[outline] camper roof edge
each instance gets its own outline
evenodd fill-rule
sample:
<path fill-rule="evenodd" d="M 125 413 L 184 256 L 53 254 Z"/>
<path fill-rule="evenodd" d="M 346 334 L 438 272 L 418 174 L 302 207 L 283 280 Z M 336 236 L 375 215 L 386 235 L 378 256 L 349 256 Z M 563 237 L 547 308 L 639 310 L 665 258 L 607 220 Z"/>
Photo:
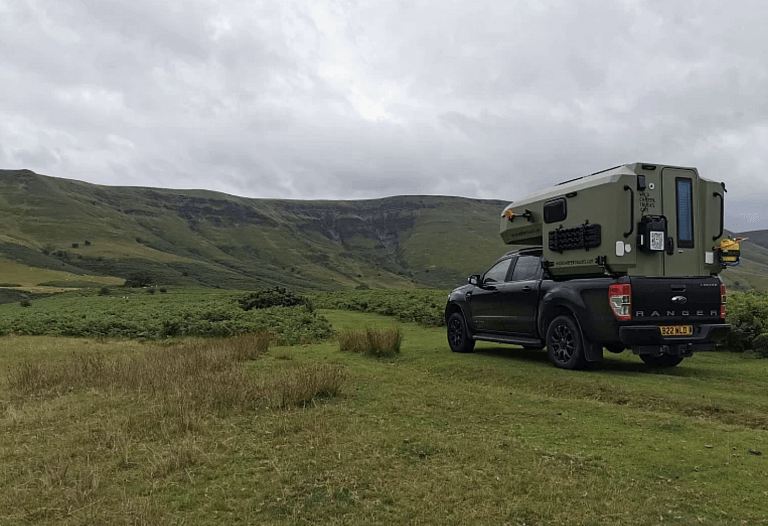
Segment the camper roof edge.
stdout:
<path fill-rule="evenodd" d="M 698 175 L 698 170 L 694 167 L 686 167 L 653 163 L 636 162 L 621 165 L 584 176 L 562 182 L 530 194 L 520 200 L 512 202 L 502 210 L 501 216 L 505 216 L 506 210 L 513 206 L 518 209 L 523 206 L 540 200 L 559 196 L 595 186 L 618 179 L 622 175 L 634 175 L 653 166 L 652 170 L 666 168 L 672 168 L 694 170 Z"/>

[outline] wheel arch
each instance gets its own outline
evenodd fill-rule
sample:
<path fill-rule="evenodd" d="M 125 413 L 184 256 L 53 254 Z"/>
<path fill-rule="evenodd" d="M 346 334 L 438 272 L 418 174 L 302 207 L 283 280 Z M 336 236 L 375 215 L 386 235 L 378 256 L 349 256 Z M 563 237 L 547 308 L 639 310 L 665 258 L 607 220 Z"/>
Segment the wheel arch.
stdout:
<path fill-rule="evenodd" d="M 601 362 L 603 359 L 603 353 L 602 344 L 593 343 L 584 332 L 584 327 L 578 311 L 585 313 L 589 312 L 585 309 L 579 309 L 565 301 L 557 302 L 553 302 L 547 309 L 543 311 L 539 318 L 539 334 L 541 335 L 546 347 L 546 333 L 551 321 L 559 316 L 564 315 L 571 317 L 574 321 L 581 335 L 584 346 L 585 359 L 589 362 Z"/>
<path fill-rule="evenodd" d="M 461 313 L 465 320 L 468 330 L 471 330 L 470 320 L 469 320 L 464 309 L 460 304 L 454 302 L 450 302 L 446 307 L 444 317 L 444 321 L 446 326 L 451 315 L 457 312 Z"/>

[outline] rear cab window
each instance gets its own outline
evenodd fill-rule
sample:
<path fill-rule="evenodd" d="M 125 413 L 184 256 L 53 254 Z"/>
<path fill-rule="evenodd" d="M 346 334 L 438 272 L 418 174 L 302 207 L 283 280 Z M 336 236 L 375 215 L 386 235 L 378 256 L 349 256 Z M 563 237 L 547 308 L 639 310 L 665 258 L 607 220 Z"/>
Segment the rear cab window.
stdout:
<path fill-rule="evenodd" d="M 539 279 L 541 268 L 541 258 L 533 255 L 522 255 L 518 257 L 512 274 L 511 281 L 525 281 Z"/>

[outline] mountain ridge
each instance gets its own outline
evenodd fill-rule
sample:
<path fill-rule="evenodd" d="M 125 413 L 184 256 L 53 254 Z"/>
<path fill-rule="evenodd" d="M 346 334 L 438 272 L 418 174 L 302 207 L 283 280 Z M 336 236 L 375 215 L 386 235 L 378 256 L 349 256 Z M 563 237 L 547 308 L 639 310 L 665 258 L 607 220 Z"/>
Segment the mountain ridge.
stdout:
<path fill-rule="evenodd" d="M 82 281 L 82 275 L 128 279 L 140 273 L 156 284 L 250 289 L 276 285 L 304 289 L 327 289 L 357 287 L 394 288 L 431 287 L 450 288 L 463 282 L 466 276 L 484 269 L 508 249 L 498 235 L 498 217 L 509 201 L 431 195 L 395 196 L 361 200 L 306 200 L 244 197 L 200 189 L 181 190 L 149 187 L 107 186 L 38 174 L 30 170 L 0 170 L 0 257 L 35 268 L 62 273 L 62 281 Z M 722 273 L 728 287 L 768 289 L 768 230 L 745 233 L 750 239 L 742 244 L 743 266 Z M 40 285 L 31 278 L 25 285 Z"/>

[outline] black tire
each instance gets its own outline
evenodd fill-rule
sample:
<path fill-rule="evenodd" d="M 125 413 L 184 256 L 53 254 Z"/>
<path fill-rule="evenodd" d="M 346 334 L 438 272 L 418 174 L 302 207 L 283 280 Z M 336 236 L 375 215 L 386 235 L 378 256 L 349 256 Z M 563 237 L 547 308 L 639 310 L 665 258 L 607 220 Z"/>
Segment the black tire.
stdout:
<path fill-rule="evenodd" d="M 475 346 L 475 341 L 469 335 L 466 322 L 463 315 L 459 312 L 455 312 L 449 317 L 447 325 L 447 334 L 449 346 L 453 352 L 465 353 L 469 353 L 473 351 Z"/>
<path fill-rule="evenodd" d="M 562 315 L 553 319 L 549 324 L 546 335 L 547 352 L 550 360 L 556 367 L 570 370 L 579 369 L 583 369 L 587 364 L 584 352 L 584 340 L 579 327 L 573 318 L 567 315 Z"/>
<path fill-rule="evenodd" d="M 640 358 L 648 365 L 652 367 L 674 367 L 681 363 L 684 358 L 677 356 L 662 354 L 664 355 L 640 355 Z"/>

